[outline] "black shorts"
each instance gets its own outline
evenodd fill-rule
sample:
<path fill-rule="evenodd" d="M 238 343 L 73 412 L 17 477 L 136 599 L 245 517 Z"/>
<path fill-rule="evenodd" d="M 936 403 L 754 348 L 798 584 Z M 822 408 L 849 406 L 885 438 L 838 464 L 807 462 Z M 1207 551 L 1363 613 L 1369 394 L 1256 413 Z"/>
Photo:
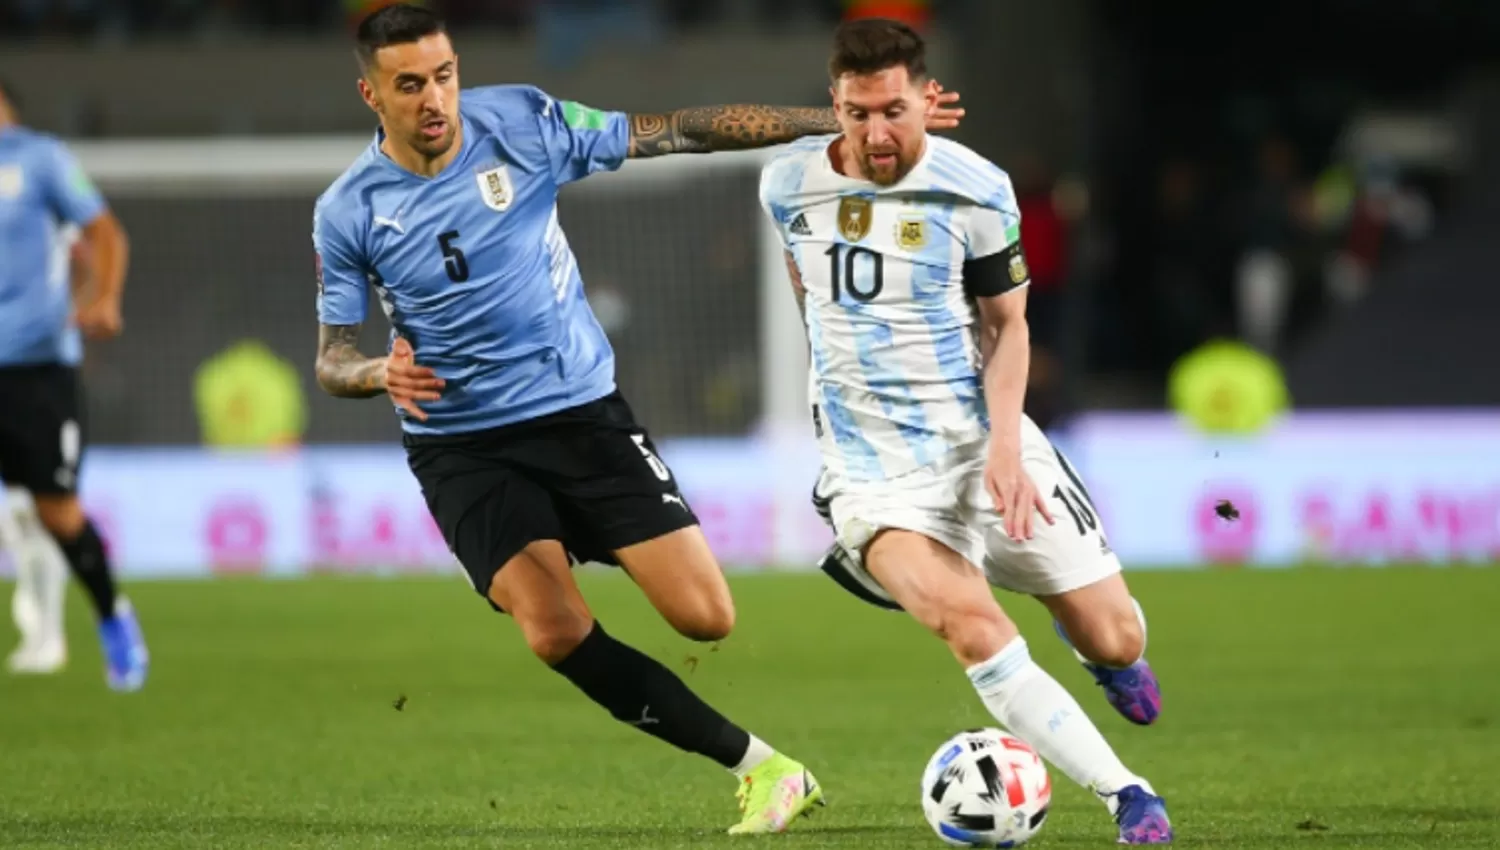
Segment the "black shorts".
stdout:
<path fill-rule="evenodd" d="M 655 447 L 618 391 L 601 399 L 546 416 L 485 431 L 454 435 L 405 435 L 403 439 L 410 466 L 446 542 L 469 575 L 474 588 L 485 598 L 499 569 L 533 541 L 559 540 L 574 561 L 619 565 L 613 552 L 698 523 L 668 467 L 656 456 Z"/>
<path fill-rule="evenodd" d="M 0 367 L 0 478 L 8 485 L 22 487 L 38 495 L 62 495 L 75 493 L 84 442 L 78 375 L 75 368 L 58 364 Z"/>

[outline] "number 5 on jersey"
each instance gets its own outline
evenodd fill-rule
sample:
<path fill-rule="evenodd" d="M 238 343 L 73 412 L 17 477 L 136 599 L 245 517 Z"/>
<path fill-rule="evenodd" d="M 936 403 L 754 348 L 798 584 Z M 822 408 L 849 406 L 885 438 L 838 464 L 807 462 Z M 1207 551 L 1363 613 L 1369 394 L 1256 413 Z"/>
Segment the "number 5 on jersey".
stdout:
<path fill-rule="evenodd" d="M 444 258 L 444 268 L 451 281 L 456 282 L 462 282 L 468 280 L 470 275 L 469 268 L 464 254 L 453 242 L 461 236 L 458 230 L 450 230 L 439 235 L 438 240 L 441 252 Z"/>

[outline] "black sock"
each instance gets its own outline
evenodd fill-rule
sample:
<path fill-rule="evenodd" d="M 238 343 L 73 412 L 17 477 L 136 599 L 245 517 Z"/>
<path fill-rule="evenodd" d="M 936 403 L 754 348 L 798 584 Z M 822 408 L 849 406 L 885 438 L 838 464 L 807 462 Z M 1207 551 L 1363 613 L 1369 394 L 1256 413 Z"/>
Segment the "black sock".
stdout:
<path fill-rule="evenodd" d="M 750 735 L 724 717 L 694 694 L 683 681 L 660 663 L 609 636 L 598 622 L 574 652 L 553 667 L 615 718 L 686 751 L 701 754 L 732 770 L 749 751 Z"/>
<path fill-rule="evenodd" d="M 86 590 L 100 620 L 113 616 L 117 592 L 111 568 L 104 550 L 103 543 L 91 521 L 86 521 L 83 529 L 77 538 L 70 541 L 58 540 L 60 546 L 74 574 Z"/>

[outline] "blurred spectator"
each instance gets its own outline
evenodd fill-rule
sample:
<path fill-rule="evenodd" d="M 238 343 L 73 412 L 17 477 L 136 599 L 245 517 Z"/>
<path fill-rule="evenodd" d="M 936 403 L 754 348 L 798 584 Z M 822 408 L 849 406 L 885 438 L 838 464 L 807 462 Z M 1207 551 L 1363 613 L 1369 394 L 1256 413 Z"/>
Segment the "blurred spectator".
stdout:
<path fill-rule="evenodd" d="M 8 15 L 0 13 L 0 24 L 10 24 L 21 34 L 50 31 L 57 32 L 80 32 L 98 18 L 101 0 L 15 0 Z"/>
<path fill-rule="evenodd" d="M 844 17 L 893 17 L 921 27 L 934 17 L 931 0 L 643 0 L 427 0 L 456 27 L 497 27 L 511 32 L 535 26 L 547 61 L 566 68 L 611 37 L 621 43 L 653 42 L 668 25 L 676 30 L 754 22 L 775 29 L 806 22 L 823 27 Z M 364 17 L 399 0 L 0 0 L 0 38 L 68 35 L 132 38 L 167 33 L 202 35 L 214 32 L 273 33 L 352 29 Z"/>
<path fill-rule="evenodd" d="M 1237 261 L 1235 291 L 1241 336 L 1268 353 L 1279 351 L 1286 332 L 1299 275 L 1299 256 L 1311 232 L 1311 193 L 1298 182 L 1298 154 L 1288 139 L 1274 133 L 1261 141 L 1257 154 L 1257 175 L 1245 198 L 1242 252 Z"/>
<path fill-rule="evenodd" d="M 1218 217 L 1205 185 L 1202 165 L 1193 159 L 1179 156 L 1168 159 L 1158 172 L 1153 219 L 1153 239 L 1148 251 L 1151 265 L 1149 282 L 1155 319 L 1156 362 L 1172 362 L 1217 330 L 1226 330 L 1228 313 L 1226 288 L 1222 272 Z"/>
<path fill-rule="evenodd" d="M 593 48 L 604 43 L 626 44 L 637 48 L 650 46 L 660 40 L 663 23 L 655 0 L 550 0 L 536 6 L 536 23 L 543 64 L 556 69 L 572 67 Z"/>
<path fill-rule="evenodd" d="M 1054 179 L 1047 164 L 1033 153 L 1018 157 L 1011 172 L 1022 223 L 1021 239 L 1032 280 L 1028 305 L 1033 340 L 1050 348 L 1057 347 L 1060 330 L 1060 294 L 1066 277 L 1068 248 L 1067 225 L 1054 202 Z"/>
<path fill-rule="evenodd" d="M 1344 238 L 1330 255 L 1325 273 L 1324 290 L 1332 302 L 1343 304 L 1354 302 L 1365 294 L 1371 274 L 1391 253 L 1392 236 L 1411 242 L 1427 235 L 1433 226 L 1434 211 L 1432 201 L 1417 188 L 1405 185 L 1393 163 L 1376 162 L 1365 167 L 1362 182 L 1356 184 L 1352 169 L 1344 167 L 1329 170 L 1338 176 L 1327 175 L 1319 180 L 1320 199 L 1332 195 L 1345 202 L 1341 208 L 1328 209 L 1332 204 L 1320 204 L 1323 222 L 1336 217 Z M 1335 194 L 1332 185 L 1344 190 Z"/>
<path fill-rule="evenodd" d="M 862 18 L 883 18 L 899 20 L 920 31 L 926 28 L 932 18 L 931 0 L 844 0 L 845 19 L 850 20 Z"/>
<path fill-rule="evenodd" d="M 342 0 L 345 17 L 345 24 L 351 30 L 356 29 L 363 20 L 381 9 L 403 2 L 412 2 L 416 5 L 424 6 L 428 4 L 419 0 Z"/>
<path fill-rule="evenodd" d="M 1032 342 L 1032 357 L 1025 406 L 1027 413 L 1044 429 L 1051 429 L 1063 412 L 1063 360 L 1061 355 L 1065 308 L 1064 286 L 1069 252 L 1067 225 L 1054 200 L 1054 179 L 1047 164 L 1036 154 L 1026 154 L 1017 158 L 1012 173 L 1017 203 L 1021 216 L 1021 239 L 1032 282 L 1028 292 L 1027 310 Z"/>

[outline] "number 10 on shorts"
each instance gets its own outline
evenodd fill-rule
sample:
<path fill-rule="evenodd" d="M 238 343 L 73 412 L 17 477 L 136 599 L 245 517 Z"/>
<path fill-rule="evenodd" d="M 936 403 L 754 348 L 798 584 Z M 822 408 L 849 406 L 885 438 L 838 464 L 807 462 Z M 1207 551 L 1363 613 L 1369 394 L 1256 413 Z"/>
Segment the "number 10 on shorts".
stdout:
<path fill-rule="evenodd" d="M 666 482 L 671 481 L 671 474 L 666 466 L 651 450 L 646 444 L 646 438 L 644 434 L 632 434 L 632 438 L 649 467 L 659 480 Z"/>

